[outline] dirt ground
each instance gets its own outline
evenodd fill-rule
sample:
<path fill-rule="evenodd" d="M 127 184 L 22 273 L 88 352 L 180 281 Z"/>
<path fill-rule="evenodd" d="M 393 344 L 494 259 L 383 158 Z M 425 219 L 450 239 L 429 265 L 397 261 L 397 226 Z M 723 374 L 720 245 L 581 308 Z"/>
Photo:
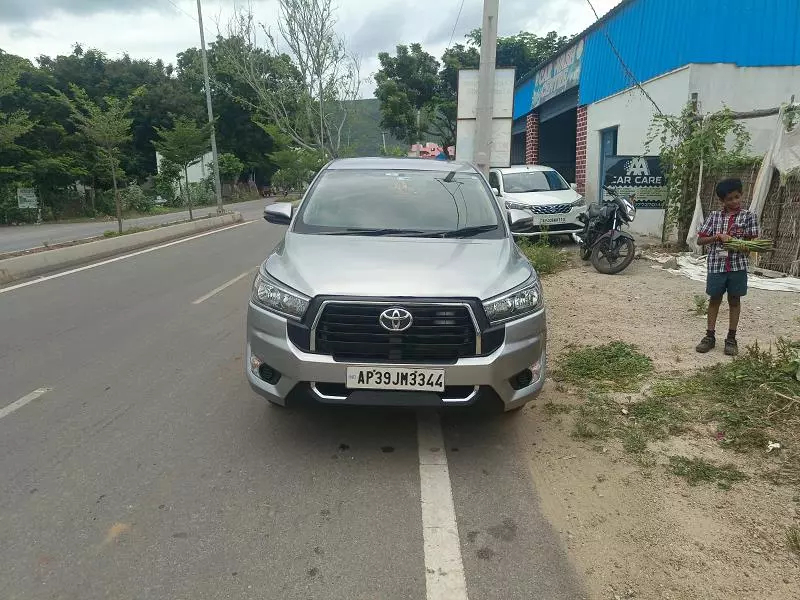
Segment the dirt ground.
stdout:
<path fill-rule="evenodd" d="M 578 392 L 548 381 L 543 396 L 514 421 L 520 444 L 528 449 L 529 465 L 543 509 L 558 530 L 579 573 L 584 575 L 591 598 L 798 600 L 800 596 L 800 559 L 787 549 L 785 531 L 789 525 L 800 525 L 800 490 L 789 485 L 774 485 L 757 475 L 759 458 L 721 449 L 710 432 L 699 431 L 650 445 L 654 463 L 643 467 L 612 440 L 593 444 L 571 438 L 572 414 L 547 414 L 546 402 L 577 405 L 581 402 Z M 693 295 L 703 293 L 704 284 L 653 268 L 650 261 L 638 260 L 622 275 L 604 276 L 581 264 L 545 279 L 544 288 L 548 306 L 550 367 L 568 344 L 593 345 L 618 340 L 633 343 L 653 359 L 657 372 L 689 370 L 726 359 L 719 347 L 707 355 L 698 355 L 693 348 L 705 332 L 705 317 L 695 315 Z M 800 337 L 800 295 L 751 289 L 744 302 L 739 334 L 740 348 L 755 341 L 766 346 L 778 336 Z M 727 491 L 711 485 L 689 486 L 685 480 L 668 473 L 664 466 L 670 453 L 731 463 L 754 476 Z M 718 331 L 727 330 L 727 309 L 721 310 Z"/>

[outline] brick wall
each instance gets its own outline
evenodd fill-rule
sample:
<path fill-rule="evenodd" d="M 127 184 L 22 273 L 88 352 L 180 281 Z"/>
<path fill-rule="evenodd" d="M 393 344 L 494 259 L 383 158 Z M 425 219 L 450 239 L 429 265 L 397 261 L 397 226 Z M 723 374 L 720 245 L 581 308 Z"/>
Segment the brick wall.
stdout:
<path fill-rule="evenodd" d="M 577 111 L 576 138 L 576 181 L 578 193 L 585 194 L 586 174 L 586 158 L 587 136 L 587 106 L 578 106 Z"/>
<path fill-rule="evenodd" d="M 526 120 L 525 144 L 526 142 L 525 161 L 526 164 L 538 164 L 539 160 L 539 117 L 538 113 L 532 112 L 527 115 Z"/>

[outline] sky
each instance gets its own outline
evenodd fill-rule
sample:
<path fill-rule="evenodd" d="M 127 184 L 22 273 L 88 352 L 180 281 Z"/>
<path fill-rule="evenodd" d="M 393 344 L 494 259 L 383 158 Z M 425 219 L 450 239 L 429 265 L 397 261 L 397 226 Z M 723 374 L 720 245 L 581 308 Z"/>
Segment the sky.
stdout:
<path fill-rule="evenodd" d="M 127 52 L 132 58 L 159 59 L 174 65 L 176 54 L 187 48 L 199 46 L 196 0 L 0 0 L 0 49 L 33 60 L 41 54 L 52 56 L 70 53 L 73 43 L 79 43 L 85 48 L 97 48 L 113 58 Z M 377 54 L 382 51 L 393 51 L 397 44 L 422 43 L 425 50 L 439 58 L 452 39 L 454 44 L 464 40 L 464 35 L 481 24 L 482 0 L 470 0 L 461 0 L 333 0 L 337 6 L 337 30 L 349 47 L 361 59 L 361 75 L 366 78 L 378 68 Z M 500 0 L 499 35 L 509 35 L 524 31 L 542 34 L 554 29 L 563 36 L 580 32 L 595 20 L 587 0 Z M 202 0 L 204 23 L 207 40 L 226 28 L 227 22 L 237 9 L 250 5 L 257 19 L 267 25 L 276 23 L 277 0 Z M 591 0 L 599 14 L 604 14 L 621 0 Z M 362 87 L 362 96 L 371 96 L 374 87 L 368 80 Z"/>

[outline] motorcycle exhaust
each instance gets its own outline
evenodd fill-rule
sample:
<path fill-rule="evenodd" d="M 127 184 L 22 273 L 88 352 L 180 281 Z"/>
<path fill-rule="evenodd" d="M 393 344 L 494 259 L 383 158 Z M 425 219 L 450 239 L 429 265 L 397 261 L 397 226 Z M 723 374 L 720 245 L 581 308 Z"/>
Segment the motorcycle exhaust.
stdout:
<path fill-rule="evenodd" d="M 571 234 L 572 239 L 575 243 L 579 245 L 583 244 L 583 240 L 578 234 L 574 233 Z"/>

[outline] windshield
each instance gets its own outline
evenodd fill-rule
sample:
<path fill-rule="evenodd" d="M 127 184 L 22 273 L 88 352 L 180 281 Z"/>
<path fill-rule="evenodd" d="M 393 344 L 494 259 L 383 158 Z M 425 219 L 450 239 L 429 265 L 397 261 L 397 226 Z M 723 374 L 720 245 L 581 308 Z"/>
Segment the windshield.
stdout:
<path fill-rule="evenodd" d="M 476 173 L 464 172 L 396 170 L 334 170 L 325 171 L 317 181 L 302 205 L 294 230 L 300 233 L 334 234 L 347 233 L 367 235 L 420 235 L 471 230 L 468 235 L 478 237 L 504 237 L 505 233 L 496 201 L 480 175 Z"/>
<path fill-rule="evenodd" d="M 544 171 L 532 171 L 502 174 L 504 187 L 504 191 L 510 193 L 521 193 L 547 191 L 557 191 L 570 189 L 570 187 L 557 171 L 551 170 Z"/>

